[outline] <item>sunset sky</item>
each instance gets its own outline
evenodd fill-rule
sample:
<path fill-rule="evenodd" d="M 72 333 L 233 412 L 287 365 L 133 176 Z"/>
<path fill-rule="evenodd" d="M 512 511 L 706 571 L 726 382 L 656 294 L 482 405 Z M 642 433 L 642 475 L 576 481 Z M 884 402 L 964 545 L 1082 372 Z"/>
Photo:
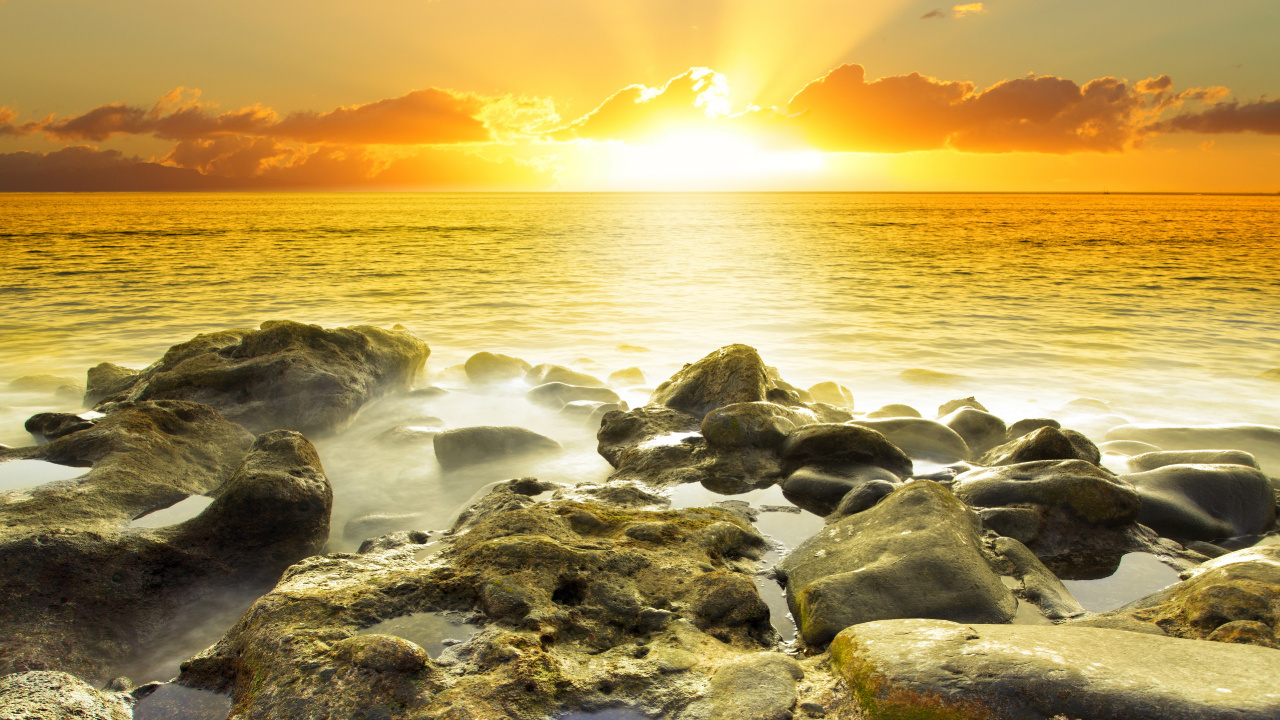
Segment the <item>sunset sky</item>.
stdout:
<path fill-rule="evenodd" d="M 953 5 L 924 0 L 391 0 L 362 4 L 328 0 L 196 3 L 151 0 L 0 0 L 0 190 L 121 189 L 930 190 L 1279 192 L 1280 167 L 1280 4 L 1272 0 L 1223 0 L 1219 2 L 999 0 Z"/>

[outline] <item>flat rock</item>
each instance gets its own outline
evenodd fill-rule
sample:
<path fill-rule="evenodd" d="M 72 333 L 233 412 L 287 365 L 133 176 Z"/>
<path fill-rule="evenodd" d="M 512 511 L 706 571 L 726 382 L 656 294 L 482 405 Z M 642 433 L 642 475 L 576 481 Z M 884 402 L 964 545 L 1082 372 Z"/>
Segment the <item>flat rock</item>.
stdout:
<path fill-rule="evenodd" d="M 650 402 L 693 415 L 700 419 L 712 410 L 734 403 L 764 401 L 771 384 L 765 365 L 755 349 L 745 345 L 730 345 L 713 352 L 695 363 L 686 366 L 656 388 Z"/>
<path fill-rule="evenodd" d="M 563 448 L 557 441 L 522 427 L 506 426 L 475 426 L 448 430 L 436 434 L 433 439 L 437 460 L 445 470 L 451 470 L 475 464 L 522 455 L 558 452 Z"/>
<path fill-rule="evenodd" d="M 1209 718 L 1268 720 L 1280 716 L 1280 667 L 1273 650 L 1083 627 L 967 625 L 939 620 L 903 619 L 868 623 L 845 629 L 832 644 L 832 664 L 871 718 L 929 718 L 1039 720 L 1062 717 L 1096 720 L 1202 720 Z"/>
<path fill-rule="evenodd" d="M 1137 520 L 1164 536 L 1179 539 L 1210 541 L 1223 538 L 1264 532 L 1274 527 L 1276 520 L 1276 493 L 1268 477 L 1255 468 L 1242 465 L 1205 464 L 1201 465 L 1169 465 L 1145 472 L 1122 475 L 1122 479 L 1135 486 L 1142 498 L 1142 508 Z"/>
<path fill-rule="evenodd" d="M 944 488 L 929 481 L 913 481 L 883 499 L 877 506 L 832 524 L 797 547 L 777 566 L 785 578 L 788 603 L 806 644 L 815 647 L 823 646 L 845 627 L 875 620 L 908 617 L 928 617 L 964 621 L 1007 622 L 1014 617 L 1018 602 L 991 567 L 991 558 L 983 550 L 977 516 Z"/>
<path fill-rule="evenodd" d="M 1095 464 L 1101 461 L 1101 452 L 1087 437 L 1073 430 L 1042 427 L 993 449 L 986 453 L 981 462 L 986 465 L 1009 465 L 1036 461 L 1053 460 L 1080 460 Z"/>
<path fill-rule="evenodd" d="M 895 418 L 854 420 L 850 423 L 873 429 L 884 435 L 891 443 L 900 448 L 910 457 L 944 463 L 948 463 L 970 459 L 970 449 L 963 438 L 956 432 L 942 423 L 923 418 Z"/>

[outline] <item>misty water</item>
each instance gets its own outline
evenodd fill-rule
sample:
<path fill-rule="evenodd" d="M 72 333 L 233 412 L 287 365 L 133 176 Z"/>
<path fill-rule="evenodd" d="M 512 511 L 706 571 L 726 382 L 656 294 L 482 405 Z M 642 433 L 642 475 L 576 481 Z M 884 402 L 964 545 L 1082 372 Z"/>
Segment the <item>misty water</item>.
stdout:
<path fill-rule="evenodd" d="M 369 404 L 343 432 L 315 440 L 334 490 L 330 550 L 353 551 L 364 538 L 398 529 L 443 530 L 464 505 L 496 481 L 527 475 L 564 484 L 603 481 L 610 472 L 585 421 L 526 401 L 524 382 L 473 388 L 456 366 L 481 349 L 569 366 L 602 379 L 622 368 L 640 367 L 647 385 L 617 390 L 634 407 L 675 370 L 728 343 L 748 343 L 796 387 L 833 379 L 852 389 L 858 411 L 904 402 L 931 418 L 941 402 L 971 394 L 1005 420 L 1049 416 L 1100 441 L 1107 428 L 1125 422 L 1280 424 L 1275 383 L 1257 375 L 1280 364 L 1280 276 L 1270 270 L 1280 252 L 1280 198 L 1209 196 L 832 194 L 375 195 L 371 194 L 0 195 L 0 234 L 7 254 L 0 312 L 0 444 L 33 444 L 22 422 L 36 411 L 81 411 L 74 402 L 44 393 L 3 391 L 10 379 L 41 372 L 83 379 L 87 367 L 106 361 L 141 369 L 197 333 L 285 318 L 328 326 L 402 323 L 433 349 L 419 387 L 443 387 L 444 394 L 387 397 Z M 433 459 L 432 432 L 478 424 L 520 425 L 561 441 L 564 452 L 443 472 Z M 760 511 L 755 525 L 774 539 L 774 556 L 793 548 L 822 523 L 815 515 Z M 198 632 L 176 628 L 188 640 L 131 663 L 140 673 L 164 674 L 191 645 L 211 642 L 230 622 Z M 677 508 L 725 500 L 697 486 L 674 491 Z M 741 498 L 756 508 L 788 504 L 774 488 Z M 899 373 L 914 368 L 961 376 L 929 383 Z M 238 597 L 218 605 L 229 616 L 245 601 Z M 1081 396 L 1102 401 L 1089 407 L 1066 405 Z M 777 615 L 781 592 L 765 591 Z"/>

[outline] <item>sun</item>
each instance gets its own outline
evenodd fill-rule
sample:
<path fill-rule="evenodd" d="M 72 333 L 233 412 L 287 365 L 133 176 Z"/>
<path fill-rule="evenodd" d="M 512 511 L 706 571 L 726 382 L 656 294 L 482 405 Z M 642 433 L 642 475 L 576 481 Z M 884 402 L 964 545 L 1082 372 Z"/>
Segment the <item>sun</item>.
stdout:
<path fill-rule="evenodd" d="M 763 148 L 750 139 L 729 132 L 699 129 L 669 131 L 651 143 L 633 145 L 620 143 L 614 144 L 606 158 L 605 179 L 612 189 L 675 191 L 752 189 L 759 186 L 777 186 L 779 179 L 811 176 L 821 171 L 824 163 L 823 153 L 816 151 L 780 151 Z"/>

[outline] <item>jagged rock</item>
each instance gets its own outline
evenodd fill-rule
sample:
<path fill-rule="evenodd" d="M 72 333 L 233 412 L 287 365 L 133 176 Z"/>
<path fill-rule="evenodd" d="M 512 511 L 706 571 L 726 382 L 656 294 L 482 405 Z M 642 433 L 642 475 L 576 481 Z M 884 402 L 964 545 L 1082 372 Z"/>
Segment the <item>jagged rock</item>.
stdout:
<path fill-rule="evenodd" d="M 851 500 L 844 515 L 852 514 L 872 506 L 882 497 L 893 491 L 900 483 L 900 479 L 890 472 L 873 464 L 843 468 L 836 472 L 825 472 L 820 468 L 804 467 L 793 473 L 780 483 L 784 495 L 795 504 L 816 514 L 826 516 L 835 511 L 847 495 L 862 491 L 857 501 Z"/>
<path fill-rule="evenodd" d="M 1095 445 L 1083 435 L 1073 430 L 1062 430 L 1051 427 L 1043 427 L 991 450 L 981 459 L 984 465 L 1010 465 L 1036 461 L 1059 460 L 1081 460 L 1097 465 L 1101 459 L 1101 453 Z"/>
<path fill-rule="evenodd" d="M 524 428 L 508 426 L 477 426 L 447 430 L 436 434 L 433 439 L 436 457 L 442 468 L 452 470 L 469 465 L 507 458 L 520 455 L 558 452 L 563 447 L 557 441 Z"/>
<path fill-rule="evenodd" d="M 704 417 L 700 427 L 703 435 L 711 445 L 728 449 L 752 446 L 764 448 L 775 448 L 781 445 L 789 433 L 799 426 L 815 423 L 817 419 L 813 413 L 804 409 L 790 408 L 768 402 L 750 402 L 727 405 L 710 412 Z"/>
<path fill-rule="evenodd" d="M 778 653 L 758 653 L 746 656 L 720 667 L 712 677 L 710 698 L 713 708 L 707 720 L 791 720 L 797 703 L 796 683 L 805 676 L 804 670 L 794 658 Z"/>
<path fill-rule="evenodd" d="M 910 457 L 944 463 L 948 463 L 970 459 L 970 450 L 963 438 L 952 429 L 941 423 L 920 418 L 893 418 L 862 420 L 853 420 L 851 423 L 872 429 L 884 435 L 891 443 L 900 448 Z"/>
<path fill-rule="evenodd" d="M 816 384 L 809 388 L 808 392 L 814 401 L 852 410 L 854 407 L 854 397 L 849 389 L 833 381 L 827 381 Z"/>
<path fill-rule="evenodd" d="M 475 384 L 488 384 L 523 377 L 531 368 L 530 364 L 522 359 L 502 354 L 487 352 L 479 352 L 474 354 L 464 363 L 463 368 L 468 379 Z"/>
<path fill-rule="evenodd" d="M 4 720 L 133 720 L 133 698 L 127 693 L 100 691 L 68 673 L 52 671 L 32 671 L 8 675 L 0 679 L 0 717 Z"/>
<path fill-rule="evenodd" d="M 998 417 L 978 408 L 962 407 L 942 416 L 939 421 L 957 433 L 976 457 L 1006 441 L 1007 429 L 1004 422 Z"/>
<path fill-rule="evenodd" d="M 1186 450 L 1229 449 L 1245 451 L 1254 455 L 1264 468 L 1280 468 L 1280 427 L 1265 425 L 1249 425 L 1168 426 L 1129 424 L 1112 428 L 1106 434 L 1105 440 L 1133 440 L 1150 443 L 1164 450 Z"/>
<path fill-rule="evenodd" d="M 1013 441 L 1030 433 L 1041 428 L 1048 427 L 1056 429 L 1061 429 L 1061 423 L 1055 419 L 1047 418 L 1029 418 L 1020 420 L 1010 425 L 1007 432 L 1006 441 Z"/>
<path fill-rule="evenodd" d="M 939 620 L 906 619 L 881 621 L 848 628 L 832 643 L 831 661 L 869 718 L 1014 718 L 1034 720 L 1069 717 L 1096 720 L 1201 720 L 1205 718 L 1268 719 L 1280 715 L 1280 665 L 1271 656 L 1275 651 L 1239 645 L 1214 644 L 1097 628 L 1018 625 L 966 625 Z"/>
<path fill-rule="evenodd" d="M 1211 540 L 1263 532 L 1274 527 L 1276 520 L 1276 496 L 1271 481 L 1258 469 L 1241 465 L 1170 465 L 1146 472 L 1125 475 L 1120 478 L 1135 486 L 1142 499 L 1142 509 L 1137 520 L 1164 536 L 1176 539 Z"/>
<path fill-rule="evenodd" d="M 1077 620 L 1073 624 L 1169 635 L 1174 637 L 1254 644 L 1264 647 L 1273 647 L 1274 639 L 1280 631 L 1280 617 L 1273 610 L 1280 601 L 1280 546 L 1260 546 L 1240 550 L 1209 561 L 1184 573 L 1189 579 L 1114 611 Z M 1280 662 L 1271 660 L 1271 667 L 1280 667 Z M 1243 625 L 1237 623 L 1257 623 L 1263 626 Z"/>
<path fill-rule="evenodd" d="M 532 402 L 556 410 L 562 409 L 566 404 L 576 401 L 595 401 L 605 403 L 617 403 L 621 401 L 620 396 L 612 390 L 602 387 L 587 387 L 568 385 L 561 382 L 550 382 L 534 388 L 526 393 L 526 397 Z"/>
<path fill-rule="evenodd" d="M 916 418 L 923 418 L 918 410 L 910 406 L 902 404 L 890 404 L 881 407 L 863 416 L 868 419 L 909 417 Z"/>
<path fill-rule="evenodd" d="M 120 403 L 91 427 L 63 436 L 43 446 L 4 451 L 3 455 L 92 467 L 84 477 L 69 483 L 52 483 L 0 507 L 0 555 L 6 572 L 0 578 L 0 635 L 6 638 L 0 657 L 0 673 L 55 668 L 100 682 L 111 667 L 179 608 L 214 588 L 228 583 L 252 587 L 273 582 L 288 565 L 317 551 L 328 538 L 331 491 L 313 447 L 300 434 L 276 430 L 256 438 L 204 405 L 180 401 Z M 125 530 L 130 520 L 196 494 L 213 495 L 214 501 L 193 519 L 167 527 Z"/>
<path fill-rule="evenodd" d="M 533 367 L 526 372 L 525 379 L 529 384 L 536 386 L 544 385 L 548 383 L 561 383 L 572 386 L 601 388 L 605 387 L 605 383 L 590 375 L 576 371 L 566 367 L 558 365 L 544 363 Z"/>
<path fill-rule="evenodd" d="M 868 464 L 883 468 L 901 478 L 911 477 L 912 471 L 912 462 L 906 454 L 879 432 L 860 425 L 819 423 L 798 428 L 789 435 L 780 449 L 779 454 L 790 471 L 809 465 L 823 467 L 857 466 Z"/>
<path fill-rule="evenodd" d="M 236 329 L 200 335 L 170 348 L 159 362 L 144 370 L 127 390 L 104 398 L 100 404 L 124 400 L 187 400 L 210 405 L 228 419 L 258 433 L 274 429 L 287 429 L 310 434 L 332 432 L 346 425 L 363 404 L 388 392 L 409 390 L 430 352 L 426 344 L 407 332 L 360 326 L 329 329 L 287 321 L 268 321 L 258 330 Z"/>
<path fill-rule="evenodd" d="M 972 408 L 987 414 L 990 411 L 972 396 L 968 397 L 949 401 L 939 406 L 936 417 L 941 418 L 951 414 L 958 410 L 965 408 Z"/>
<path fill-rule="evenodd" d="M 643 371 L 639 368 L 634 366 L 611 373 L 608 377 L 608 382 L 612 385 L 622 387 L 635 387 L 644 386 L 647 381 Z"/>
<path fill-rule="evenodd" d="M 1245 466 L 1260 469 L 1260 465 L 1252 454 L 1243 451 L 1231 450 L 1185 450 L 1183 451 L 1165 451 L 1145 452 L 1134 455 L 1127 460 L 1130 471 L 1135 473 L 1148 471 L 1171 465 L 1196 464 L 1225 464 Z"/>
<path fill-rule="evenodd" d="M 711 353 L 697 362 L 685 367 L 655 389 L 650 402 L 693 415 L 700 419 L 713 410 L 735 403 L 764 401 L 771 383 L 764 365 L 755 349 L 744 345 L 730 345 Z"/>
<path fill-rule="evenodd" d="M 993 561 L 983 550 L 977 516 L 944 488 L 929 481 L 914 481 L 886 497 L 875 507 L 831 524 L 791 552 L 777 567 L 785 577 L 788 604 L 807 645 L 823 646 L 845 627 L 875 620 L 902 617 L 928 617 L 969 621 L 1008 622 L 1016 613 L 1017 601 L 990 566 Z"/>
<path fill-rule="evenodd" d="M 499 503 L 473 519 L 466 532 L 446 537 L 427 566 L 414 560 L 413 547 L 357 556 L 337 554 L 310 558 L 292 567 L 275 590 L 260 598 L 219 643 L 183 664 L 182 684 L 233 693 L 237 717 L 249 720 L 300 716 L 319 707 L 333 717 L 367 717 L 371 707 L 392 716 L 464 718 L 547 717 L 568 708 L 637 707 L 678 719 L 714 692 L 711 670 L 757 654 L 776 640 L 750 578 L 755 564 L 734 558 L 751 548 L 708 543 L 707 530 L 728 524 L 745 536 L 759 536 L 733 514 L 713 509 L 655 512 L 630 511 L 591 503 L 559 501 L 504 511 Z M 402 639 L 359 632 L 382 621 L 419 612 L 484 612 L 488 620 L 473 636 L 449 650 L 448 672 Z M 667 528 L 642 541 L 627 529 L 653 524 Z"/>

